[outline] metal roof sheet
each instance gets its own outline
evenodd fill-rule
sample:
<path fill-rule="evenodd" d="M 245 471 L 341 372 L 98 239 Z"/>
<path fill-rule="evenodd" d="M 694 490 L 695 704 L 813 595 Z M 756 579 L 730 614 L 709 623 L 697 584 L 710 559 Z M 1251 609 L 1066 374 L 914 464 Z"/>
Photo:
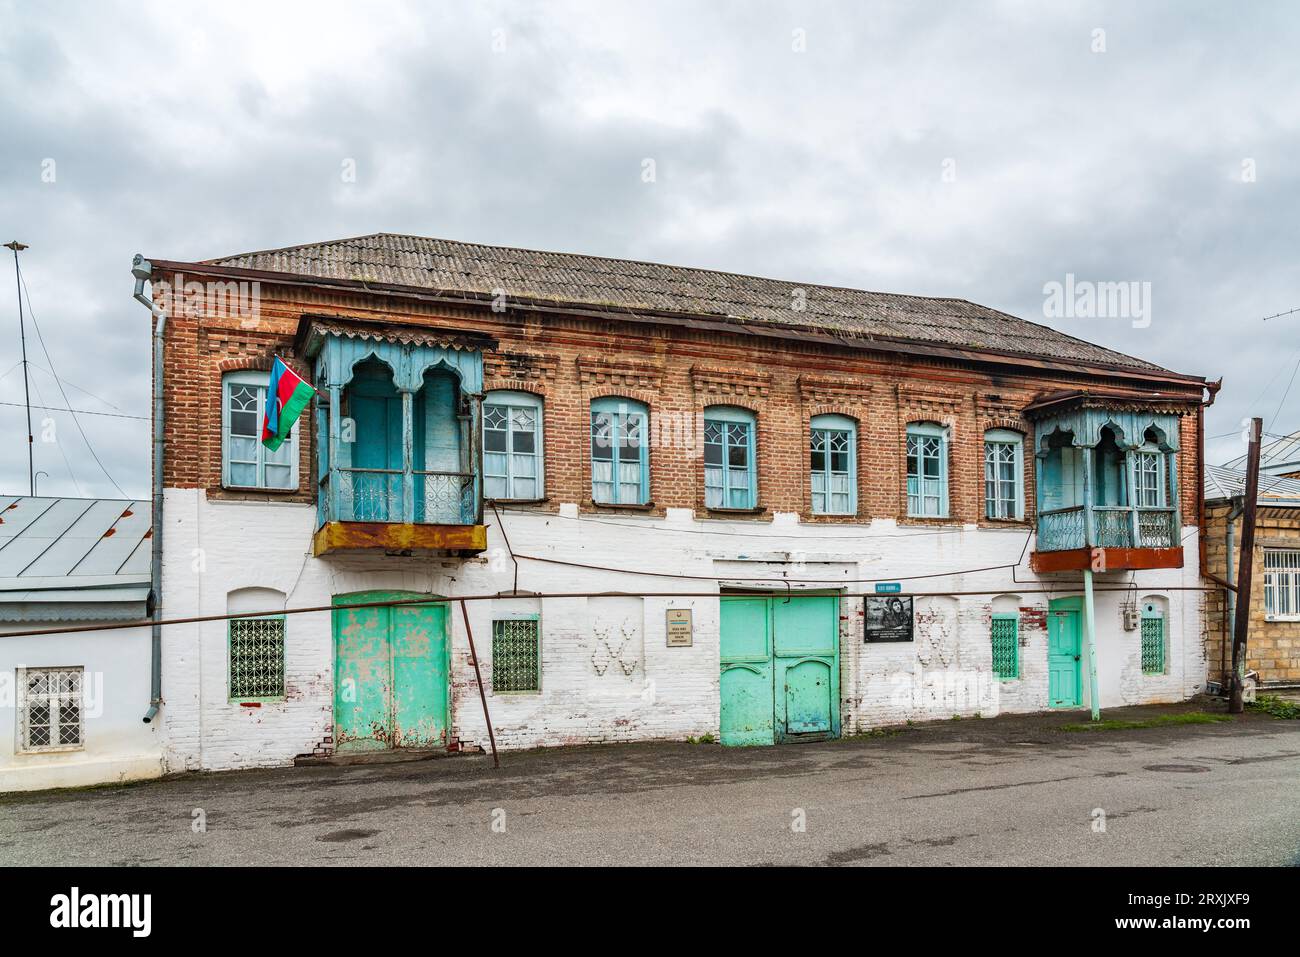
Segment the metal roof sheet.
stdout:
<path fill-rule="evenodd" d="M 39 580 L 41 587 L 98 587 L 147 582 L 149 577 L 150 502 L 131 500 L 0 496 L 0 590 L 31 586 Z"/>

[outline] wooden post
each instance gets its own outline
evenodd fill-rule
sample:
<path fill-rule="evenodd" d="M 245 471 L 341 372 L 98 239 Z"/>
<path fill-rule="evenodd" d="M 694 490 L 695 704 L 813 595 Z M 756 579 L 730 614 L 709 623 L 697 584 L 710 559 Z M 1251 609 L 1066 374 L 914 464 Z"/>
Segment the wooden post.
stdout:
<path fill-rule="evenodd" d="M 478 657 L 475 646 L 465 601 L 461 601 L 460 604 L 473 660 L 477 683 L 488 732 L 494 767 L 499 768 L 499 760 L 491 721 L 482 680 Z"/>
<path fill-rule="evenodd" d="M 1251 420 L 1251 432 L 1244 497 L 1243 524 L 1240 545 L 1240 562 L 1237 585 L 1237 605 L 1234 626 L 1233 659 L 1233 674 L 1229 708 L 1229 713 L 1238 714 L 1243 712 L 1243 691 L 1247 640 L 1251 610 L 1253 566 L 1262 419 L 1256 417 Z"/>

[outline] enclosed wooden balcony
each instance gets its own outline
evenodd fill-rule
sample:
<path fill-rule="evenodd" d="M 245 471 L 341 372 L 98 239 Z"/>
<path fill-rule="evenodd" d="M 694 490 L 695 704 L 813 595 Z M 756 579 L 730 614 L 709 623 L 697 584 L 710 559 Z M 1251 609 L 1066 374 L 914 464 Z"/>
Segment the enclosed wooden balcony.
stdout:
<path fill-rule="evenodd" d="M 319 399 L 316 414 L 318 505 L 318 527 L 312 542 L 316 556 L 342 551 L 377 550 L 394 553 L 475 554 L 486 549 L 486 529 L 483 523 L 478 438 L 481 433 L 482 349 L 492 344 L 484 337 L 332 319 L 309 319 L 300 330 L 303 352 L 314 361 Z"/>
<path fill-rule="evenodd" d="M 1134 397 L 1100 396 L 1076 393 L 1031 406 L 1025 414 L 1035 420 L 1035 447 L 1038 502 L 1035 548 L 1031 558 L 1032 568 L 1042 572 L 1090 569 L 1111 571 L 1183 567 L 1177 472 L 1180 410 L 1161 406 L 1145 407 Z"/>

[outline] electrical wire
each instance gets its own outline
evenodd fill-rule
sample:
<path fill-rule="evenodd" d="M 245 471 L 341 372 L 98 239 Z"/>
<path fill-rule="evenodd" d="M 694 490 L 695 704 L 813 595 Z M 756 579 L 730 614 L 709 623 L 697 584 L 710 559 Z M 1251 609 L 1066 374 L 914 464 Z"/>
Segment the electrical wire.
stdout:
<path fill-rule="evenodd" d="M 26 299 L 29 314 L 37 333 L 37 337 L 65 404 L 87 448 L 95 462 L 117 492 L 124 498 L 129 498 L 103 464 L 81 425 L 63 387 L 62 381 L 54 371 L 54 364 L 45 343 L 32 306 L 29 290 L 19 267 L 18 272 L 19 281 Z"/>

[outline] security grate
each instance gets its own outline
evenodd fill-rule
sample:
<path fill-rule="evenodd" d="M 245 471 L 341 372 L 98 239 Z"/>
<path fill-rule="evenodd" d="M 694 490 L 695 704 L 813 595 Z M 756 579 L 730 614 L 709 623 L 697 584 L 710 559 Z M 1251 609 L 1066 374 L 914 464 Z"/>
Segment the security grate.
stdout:
<path fill-rule="evenodd" d="M 1141 660 L 1143 674 L 1160 674 L 1164 672 L 1165 655 L 1164 644 L 1164 618 L 1158 614 L 1144 612 L 1141 624 Z"/>
<path fill-rule="evenodd" d="M 495 620 L 493 624 L 492 683 L 494 693 L 533 691 L 539 690 L 539 622 L 536 618 Z"/>
<path fill-rule="evenodd" d="M 21 706 L 20 751 L 40 751 L 79 748 L 83 742 L 83 720 L 82 697 L 83 668 L 24 669 L 20 680 L 23 697 Z"/>
<path fill-rule="evenodd" d="M 285 618 L 238 618 L 230 621 L 230 700 L 264 699 L 284 697 L 284 648 Z"/>
<path fill-rule="evenodd" d="M 1018 678 L 1018 615 L 1010 614 L 993 615 L 991 630 L 992 652 L 992 664 L 994 673 L 1002 680 Z"/>

